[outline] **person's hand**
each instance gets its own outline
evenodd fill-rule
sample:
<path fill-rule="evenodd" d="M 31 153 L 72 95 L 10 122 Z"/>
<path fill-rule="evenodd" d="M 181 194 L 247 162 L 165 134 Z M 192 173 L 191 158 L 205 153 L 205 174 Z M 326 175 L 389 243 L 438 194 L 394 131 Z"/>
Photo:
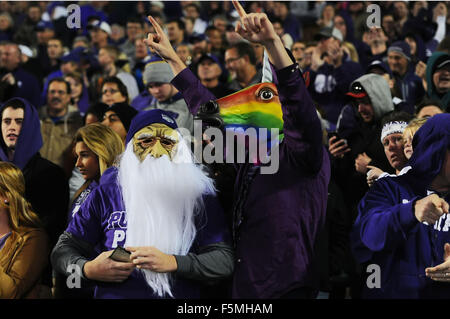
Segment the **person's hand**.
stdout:
<path fill-rule="evenodd" d="M 427 65 L 424 62 L 420 61 L 416 64 L 415 73 L 419 78 L 423 79 L 425 78 L 426 70 Z"/>
<path fill-rule="evenodd" d="M 93 260 L 85 263 L 83 270 L 85 275 L 89 279 L 98 281 L 111 282 L 122 282 L 126 280 L 135 268 L 135 264 L 131 263 L 117 262 L 108 257 L 112 254 L 113 250 L 109 251 L 105 251 L 100 254 Z"/>
<path fill-rule="evenodd" d="M 160 25 L 158 23 L 152 16 L 147 16 L 152 25 L 156 33 L 148 33 L 147 37 L 144 41 L 149 47 L 152 51 L 156 53 L 162 58 L 168 62 L 173 61 L 179 59 L 179 58 L 171 44 L 167 36 Z"/>
<path fill-rule="evenodd" d="M 432 194 L 417 201 L 414 206 L 414 212 L 416 219 L 420 222 L 425 222 L 429 225 L 433 225 L 444 213 L 449 214 L 449 204 L 445 200 L 441 198 L 436 194 Z"/>
<path fill-rule="evenodd" d="M 363 153 L 358 155 L 358 156 L 355 160 L 355 168 L 357 172 L 364 174 L 366 174 L 368 168 L 367 167 L 371 161 L 371 159 L 365 152 Z"/>
<path fill-rule="evenodd" d="M 272 24 L 265 13 L 251 13 L 247 14 L 243 8 L 237 0 L 231 0 L 234 6 L 240 17 L 240 21 L 238 21 L 236 26 L 235 31 L 245 39 L 251 42 L 259 43 L 265 46 L 270 43 L 274 42 L 279 37 L 276 33 Z"/>
<path fill-rule="evenodd" d="M 177 264 L 176 260 L 174 256 L 166 254 L 154 247 L 127 247 L 125 248 L 133 253 L 130 256 L 133 263 L 137 268 L 142 269 L 148 269 L 152 271 L 161 273 L 172 272 L 177 270 Z"/>
<path fill-rule="evenodd" d="M 340 45 L 337 41 L 332 41 L 328 44 L 327 49 L 327 53 L 330 58 L 331 62 L 334 66 L 336 68 L 342 65 L 343 51 L 343 50 Z"/>
<path fill-rule="evenodd" d="M 380 175 L 384 173 L 382 170 L 374 166 L 368 165 L 367 164 L 367 169 L 369 169 L 369 171 L 367 173 L 367 182 L 369 187 L 373 186 L 373 185 Z"/>
<path fill-rule="evenodd" d="M 321 57 L 321 49 L 316 46 L 313 51 L 311 58 L 311 69 L 316 72 L 324 63 L 324 61 Z"/>
<path fill-rule="evenodd" d="M 1 80 L 2 82 L 6 82 L 11 85 L 15 85 L 16 81 L 14 75 L 12 73 L 8 73 L 4 75 Z"/>
<path fill-rule="evenodd" d="M 345 154 L 351 150 L 348 145 L 345 139 L 340 139 L 338 140 L 336 136 L 332 136 L 329 140 L 329 150 L 330 154 L 334 157 L 341 158 L 343 158 Z"/>
<path fill-rule="evenodd" d="M 441 264 L 434 267 L 429 267 L 425 269 L 426 275 L 426 276 L 435 281 L 448 282 L 450 283 L 450 244 L 446 243 L 444 247 L 444 263 Z"/>

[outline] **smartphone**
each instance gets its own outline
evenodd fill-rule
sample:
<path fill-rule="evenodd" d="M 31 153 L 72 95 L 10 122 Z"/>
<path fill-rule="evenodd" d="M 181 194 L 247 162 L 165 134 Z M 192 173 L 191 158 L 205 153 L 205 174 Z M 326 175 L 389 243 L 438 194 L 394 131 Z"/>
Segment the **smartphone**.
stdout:
<path fill-rule="evenodd" d="M 116 261 L 121 262 L 131 262 L 130 256 L 131 254 L 132 253 L 128 251 L 122 247 L 118 246 L 112 253 L 109 257 L 110 258 Z"/>
<path fill-rule="evenodd" d="M 330 132 L 329 131 L 328 136 L 329 139 L 334 136 L 336 137 L 336 141 L 339 141 L 337 140 L 341 139 L 336 131 L 332 131 L 334 132 Z"/>

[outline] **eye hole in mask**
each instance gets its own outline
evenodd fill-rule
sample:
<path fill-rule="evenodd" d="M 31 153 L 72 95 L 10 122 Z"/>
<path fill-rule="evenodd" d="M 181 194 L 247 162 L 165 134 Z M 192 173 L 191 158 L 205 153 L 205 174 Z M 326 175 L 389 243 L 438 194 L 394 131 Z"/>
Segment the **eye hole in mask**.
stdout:
<path fill-rule="evenodd" d="M 259 98 L 264 101 L 268 101 L 272 99 L 275 95 L 275 93 L 269 88 L 262 88 L 258 93 L 258 98 Z"/>

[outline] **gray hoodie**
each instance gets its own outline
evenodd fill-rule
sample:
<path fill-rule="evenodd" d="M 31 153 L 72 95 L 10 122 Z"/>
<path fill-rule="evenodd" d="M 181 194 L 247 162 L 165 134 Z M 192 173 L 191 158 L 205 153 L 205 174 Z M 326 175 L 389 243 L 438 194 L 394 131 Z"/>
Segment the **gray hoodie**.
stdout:
<path fill-rule="evenodd" d="M 386 80 L 382 76 L 375 74 L 367 74 L 362 76 L 357 79 L 352 83 L 359 82 L 363 87 L 370 99 L 374 110 L 375 120 L 380 120 L 383 115 L 389 112 L 394 110 L 394 106 L 392 100 L 392 98 L 389 86 Z"/>

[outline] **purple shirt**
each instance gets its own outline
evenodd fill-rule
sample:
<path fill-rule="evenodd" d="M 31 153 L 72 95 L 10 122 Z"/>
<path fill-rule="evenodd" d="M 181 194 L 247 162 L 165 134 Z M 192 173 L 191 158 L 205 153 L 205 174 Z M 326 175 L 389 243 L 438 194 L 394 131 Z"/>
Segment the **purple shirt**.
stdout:
<path fill-rule="evenodd" d="M 235 229 L 236 261 L 232 292 L 233 298 L 277 298 L 297 287 L 314 287 L 317 277 L 314 273 L 314 246 L 319 232 L 324 223 L 330 174 L 330 167 L 328 155 L 322 144 L 321 124 L 312 101 L 307 91 L 301 74 L 298 68 L 287 67 L 276 72 L 278 82 L 277 87 L 283 113 L 284 127 L 284 138 L 280 145 L 280 167 L 277 173 L 264 175 L 257 172 L 247 191 L 240 220 L 236 221 Z M 172 80 L 172 84 L 182 93 L 191 112 L 196 114 L 201 104 L 216 99 L 200 82 L 189 69 L 185 69 Z M 250 164 L 239 165 L 235 189 L 238 190 L 245 181 Z M 242 196 L 240 190 L 237 195 Z"/>
<path fill-rule="evenodd" d="M 117 182 L 117 167 L 110 167 L 103 174 L 98 187 L 94 189 L 73 218 L 66 231 L 78 238 L 90 243 L 98 253 L 114 249 L 119 246 L 123 247 L 126 239 L 127 220 L 126 213 L 119 186 Z M 204 197 L 206 225 L 204 220 L 198 221 L 199 228 L 191 252 L 195 252 L 200 247 L 215 243 L 228 241 L 227 233 L 222 210 L 216 198 L 211 196 Z M 122 283 L 115 283 L 97 282 L 94 295 L 95 298 L 116 299 L 155 299 L 159 298 L 147 284 L 141 272 L 134 270 L 127 280 Z M 172 292 L 175 298 L 198 298 L 200 292 L 198 284 L 192 281 L 175 277 L 172 287 Z"/>

